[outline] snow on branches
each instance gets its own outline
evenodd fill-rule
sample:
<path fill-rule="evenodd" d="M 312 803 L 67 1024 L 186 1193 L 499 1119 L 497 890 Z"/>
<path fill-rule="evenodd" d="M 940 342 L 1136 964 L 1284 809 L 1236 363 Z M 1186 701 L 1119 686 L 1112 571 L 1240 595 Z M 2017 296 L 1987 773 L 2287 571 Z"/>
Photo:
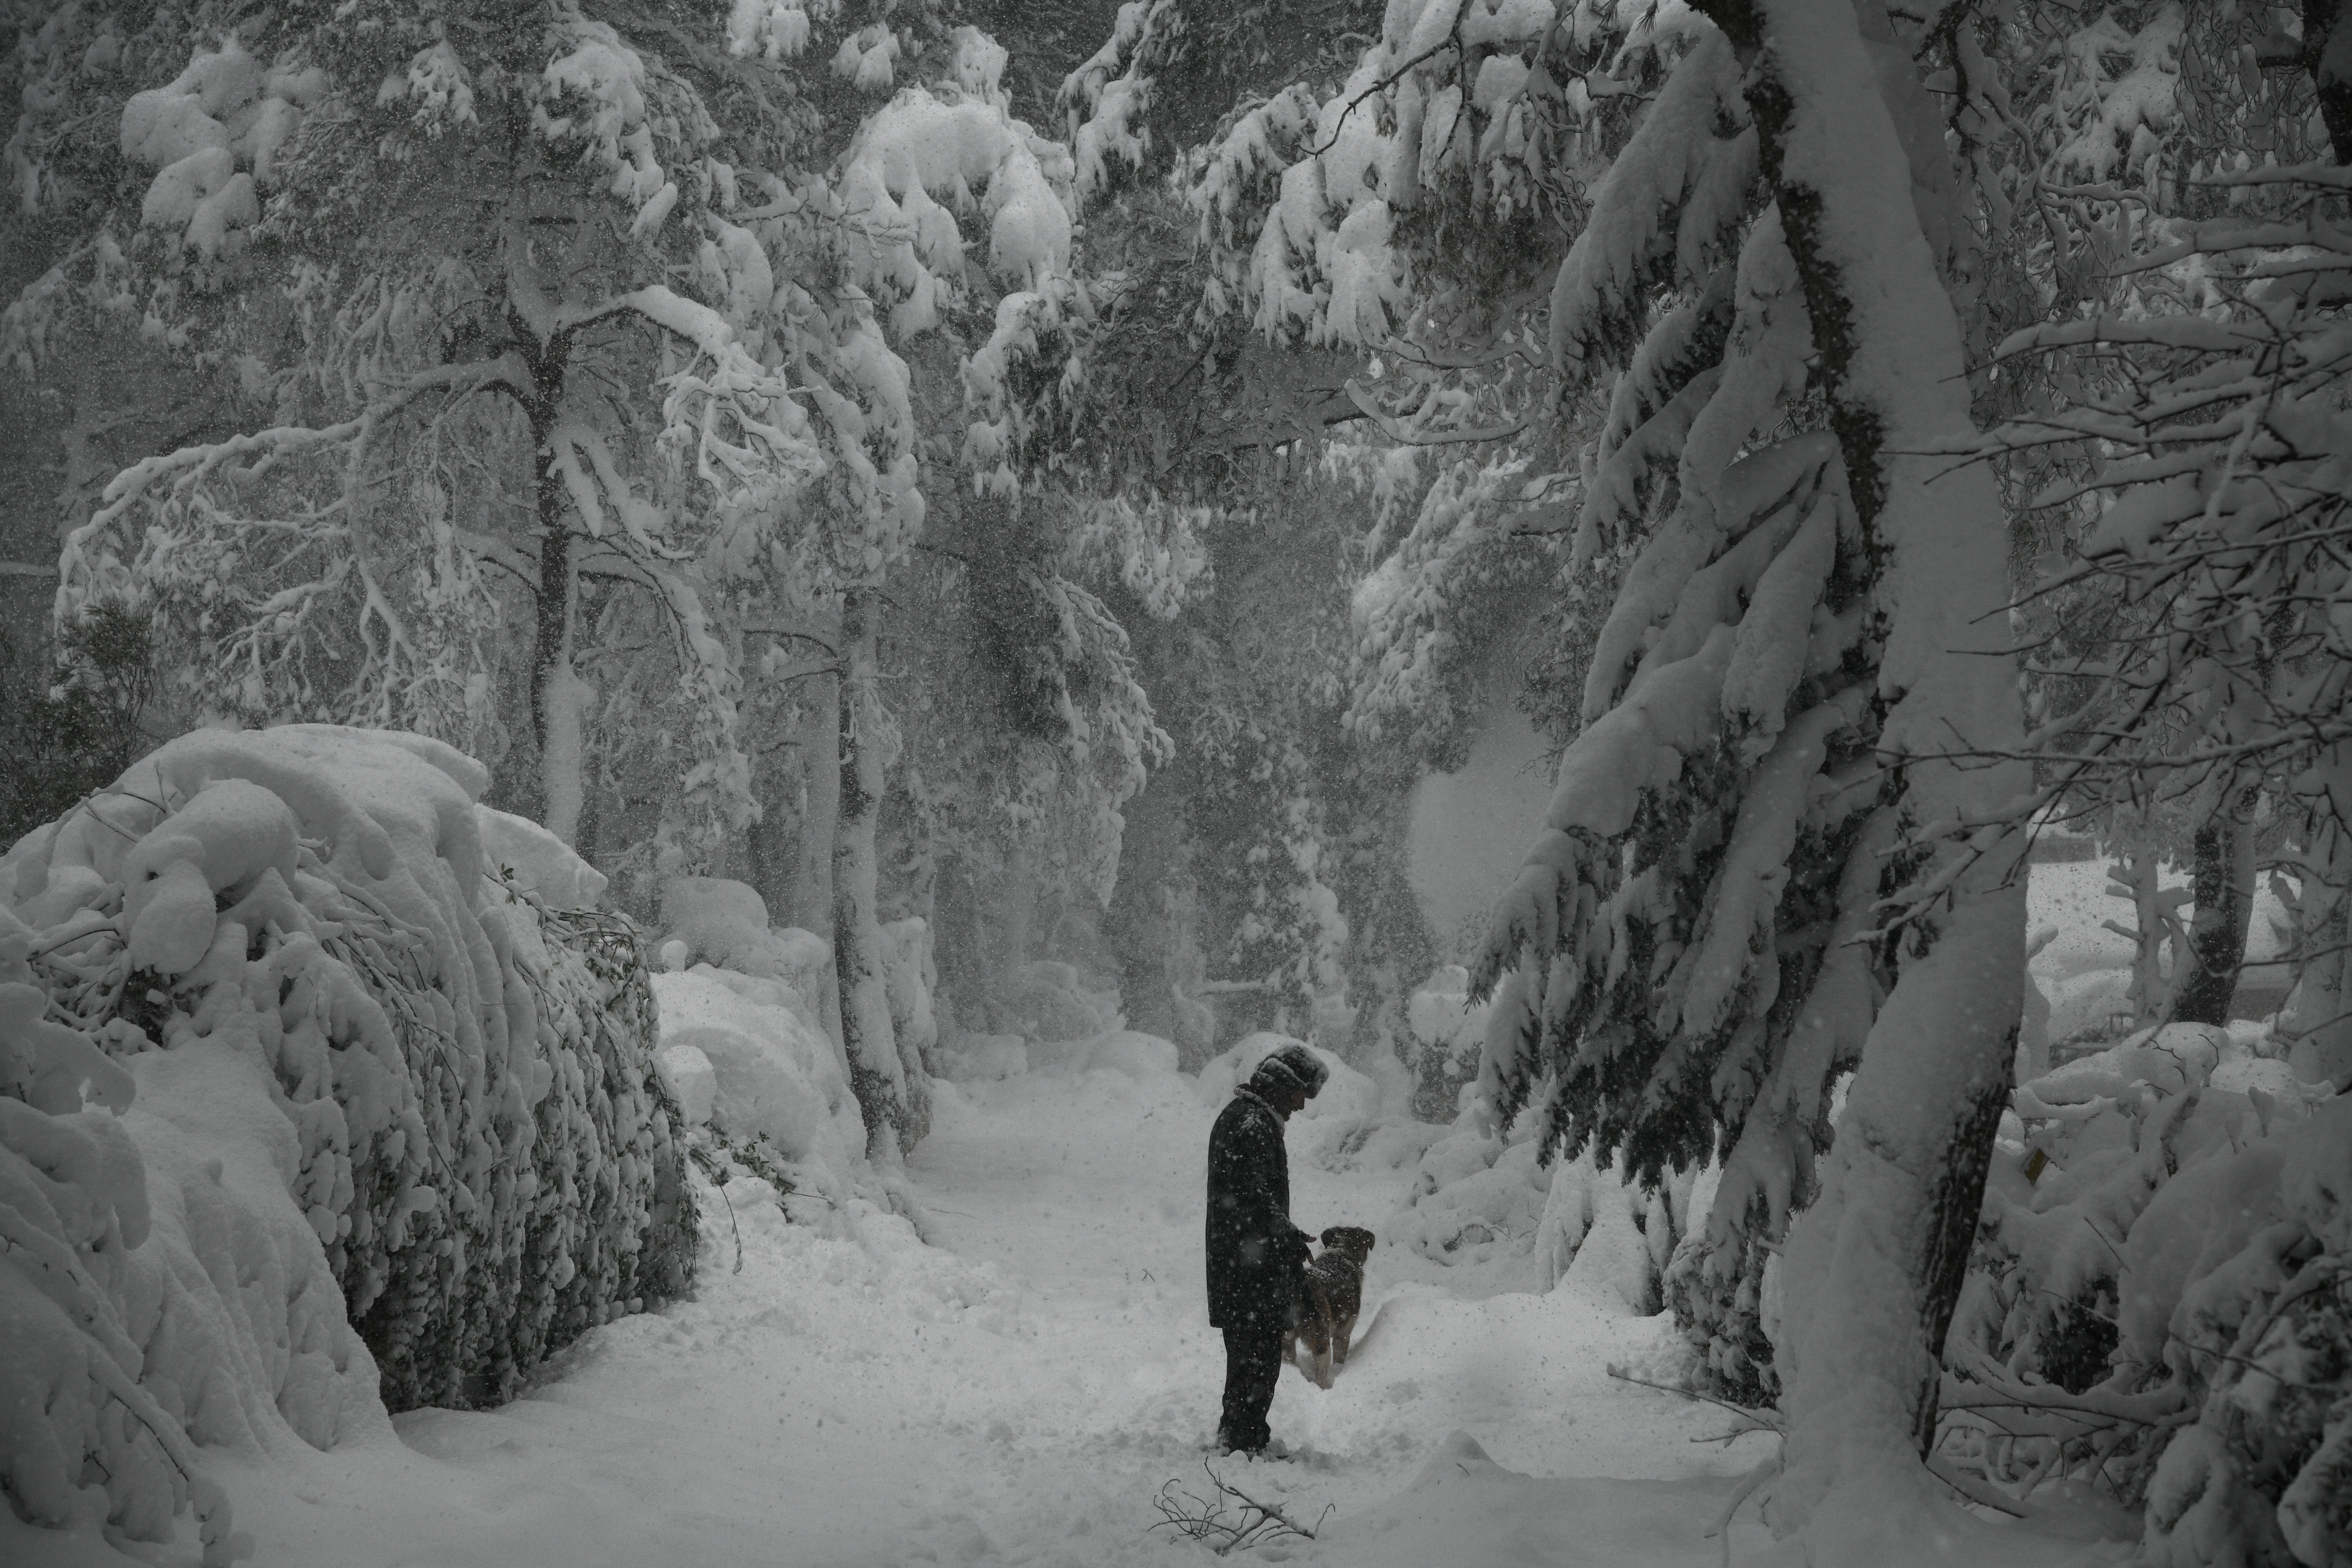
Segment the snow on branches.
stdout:
<path fill-rule="evenodd" d="M 1125 0 L 1118 9 L 1111 35 L 1094 55 L 1069 72 L 1057 90 L 1054 106 L 1064 118 L 1075 166 L 1075 194 L 1082 203 L 1109 192 L 1124 174 L 1141 170 L 1150 153 L 1151 132 L 1142 121 L 1154 98 L 1154 72 L 1184 28 L 1183 13 L 1176 0 Z"/>
<path fill-rule="evenodd" d="M 2311 941 L 2305 994 L 2283 1026 L 2302 1033 L 2316 1074 L 2340 1079 L 2352 1066 L 2341 1010 L 2341 957 L 2318 935 L 2352 889 L 2352 782 L 2342 763 L 2352 655 L 2338 610 L 2347 581 L 2340 560 L 2352 475 L 2344 300 L 2352 285 L 2352 236 L 2332 207 L 2341 174 L 2333 166 L 2218 175 L 2218 190 L 2257 197 L 2256 211 L 2176 225 L 2130 264 L 2146 280 L 2133 308 L 2020 331 L 2000 347 L 2003 369 L 2032 374 L 2048 363 L 2092 367 L 2068 380 L 2076 391 L 1949 450 L 2027 464 L 2053 475 L 2033 498 L 2071 536 L 2017 611 L 2041 688 L 2029 749 L 2045 763 L 2044 795 L 2079 811 L 2155 800 L 2195 805 L 2205 815 L 2255 790 L 2268 791 L 2293 824 Z"/>

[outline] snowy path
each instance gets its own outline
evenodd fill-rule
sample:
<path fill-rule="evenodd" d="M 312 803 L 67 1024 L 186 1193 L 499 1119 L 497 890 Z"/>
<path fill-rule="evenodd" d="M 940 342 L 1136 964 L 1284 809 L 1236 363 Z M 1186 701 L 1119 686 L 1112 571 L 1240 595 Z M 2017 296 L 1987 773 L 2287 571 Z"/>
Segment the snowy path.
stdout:
<path fill-rule="evenodd" d="M 745 1262 L 738 1274 L 726 1205 L 709 1201 L 699 1300 L 607 1326 L 573 1347 L 533 1394 L 495 1413 L 414 1412 L 373 1442 L 219 1468 L 263 1568 L 567 1568 L 599 1564 L 804 1565 L 995 1563 L 1070 1568 L 1208 1560 L 1147 1532 L 1162 1482 L 1199 1480 L 1222 1369 L 1199 1282 L 1200 1162 L 1212 1113 L 1189 1079 L 1034 1076 L 951 1097 L 909 1168 L 942 1249 L 916 1246 L 902 1221 L 869 1218 L 860 1242 L 784 1222 L 774 1204 L 733 1187 Z M 1658 1568 L 1716 1563 L 1717 1546 L 1700 1538 L 1735 1476 L 1766 1454 L 1766 1438 L 1695 1445 L 1729 1425 L 1722 1413 L 1609 1380 L 1604 1364 L 1654 1354 L 1664 1322 L 1609 1315 L 1564 1293 L 1467 1300 L 1425 1281 L 1399 1285 L 1397 1261 L 1375 1252 L 1367 1300 L 1395 1291 L 1361 1357 L 1328 1394 L 1286 1373 L 1272 1425 L 1300 1458 L 1238 1471 L 1308 1518 L 1334 1507 L 1322 1539 L 1295 1555 L 1351 1567 L 1536 1563 Z M 1379 1223 L 1397 1203 L 1405 1174 L 1322 1172 L 1294 1157 L 1297 1215 L 1304 1224 Z M 121 1562 L 38 1537 L 26 1550 L 33 1563 Z M 1466 1430 L 1507 1473 L 1461 1452 L 1431 1465 L 1453 1432 Z M 1525 1479 L 1528 1477 L 1619 1477 L 1637 1485 Z M 1743 1520 L 1742 1553 L 1765 1539 Z"/>

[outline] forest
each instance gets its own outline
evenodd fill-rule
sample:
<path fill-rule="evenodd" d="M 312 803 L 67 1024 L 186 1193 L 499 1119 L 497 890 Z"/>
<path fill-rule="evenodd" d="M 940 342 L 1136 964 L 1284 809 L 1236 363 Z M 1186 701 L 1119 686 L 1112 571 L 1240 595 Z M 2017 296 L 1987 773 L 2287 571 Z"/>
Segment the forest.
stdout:
<path fill-rule="evenodd" d="M 0 0 L 0 1557 L 29 1563 L 1265 1562 L 2352 1568 L 2352 0 Z M 1295 1044 L 1323 1069 L 1283 1135 L 1301 1226 L 1366 1226 L 1361 1357 L 1279 1384 L 1265 1454 L 1209 1445 L 1222 1351 L 1202 1311 L 1201 1151 L 1213 1117 Z"/>

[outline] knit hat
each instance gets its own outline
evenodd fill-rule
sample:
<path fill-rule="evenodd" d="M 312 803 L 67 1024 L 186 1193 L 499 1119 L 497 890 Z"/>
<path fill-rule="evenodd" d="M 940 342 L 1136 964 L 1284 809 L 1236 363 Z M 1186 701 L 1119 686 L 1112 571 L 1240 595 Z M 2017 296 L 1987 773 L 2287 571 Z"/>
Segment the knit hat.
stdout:
<path fill-rule="evenodd" d="M 1249 1081 L 1254 1090 L 1303 1090 L 1310 1099 L 1319 1092 L 1328 1079 L 1328 1069 L 1305 1045 L 1291 1041 L 1268 1054 L 1259 1064 Z"/>

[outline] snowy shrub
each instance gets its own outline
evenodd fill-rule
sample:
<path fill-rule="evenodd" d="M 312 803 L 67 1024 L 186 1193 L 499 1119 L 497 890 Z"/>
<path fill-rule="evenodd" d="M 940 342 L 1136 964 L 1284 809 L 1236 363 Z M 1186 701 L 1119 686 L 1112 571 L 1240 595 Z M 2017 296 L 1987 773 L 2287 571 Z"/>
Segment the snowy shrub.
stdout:
<path fill-rule="evenodd" d="M 942 1050 L 942 1076 L 954 1082 L 989 1081 L 1021 1076 L 1029 1070 L 1027 1046 L 1022 1036 L 969 1034 L 954 1037 Z"/>
<path fill-rule="evenodd" d="M 1538 1165 L 1538 1147 L 1531 1142 L 1510 1145 L 1473 1125 L 1433 1144 L 1422 1158 L 1409 1199 L 1380 1228 L 1384 1240 L 1441 1263 L 1483 1260 L 1501 1249 L 1529 1247 L 1543 1213 L 1552 1172 Z"/>
<path fill-rule="evenodd" d="M 496 868 L 502 880 L 549 905 L 564 910 L 593 910 L 602 903 L 609 880 L 548 829 L 530 819 L 482 805 L 477 810 L 486 864 Z"/>
<path fill-rule="evenodd" d="M 2021 1087 L 1988 1190 L 1983 1231 L 1947 1345 L 1942 1458 L 2023 1493 L 2048 1478 L 2103 1476 L 2146 1512 L 2144 1560 L 2178 1568 L 2215 1564 L 2335 1564 L 2352 1540 L 2347 1454 L 2352 1443 L 2352 1105 L 2274 1074 L 2248 1075 L 2246 1067 L 2273 1068 L 2215 1028 L 2180 1024 L 2142 1033 Z"/>
<path fill-rule="evenodd" d="M 282 1175 L 379 1369 L 387 1406 L 481 1404 L 508 1398 L 526 1369 L 591 1326 L 683 1290 L 692 1279 L 694 1230 L 666 1091 L 649 1070 L 655 1009 L 633 927 L 606 916 L 556 909 L 488 874 L 477 797 L 488 780 L 480 764 L 446 746 L 411 734 L 297 725 L 260 732 L 196 731 L 166 744 L 100 795 L 0 857 L 0 897 L 39 935 L 37 971 L 55 1012 L 143 1072 L 229 1050 L 262 1067 L 293 1136 Z"/>

